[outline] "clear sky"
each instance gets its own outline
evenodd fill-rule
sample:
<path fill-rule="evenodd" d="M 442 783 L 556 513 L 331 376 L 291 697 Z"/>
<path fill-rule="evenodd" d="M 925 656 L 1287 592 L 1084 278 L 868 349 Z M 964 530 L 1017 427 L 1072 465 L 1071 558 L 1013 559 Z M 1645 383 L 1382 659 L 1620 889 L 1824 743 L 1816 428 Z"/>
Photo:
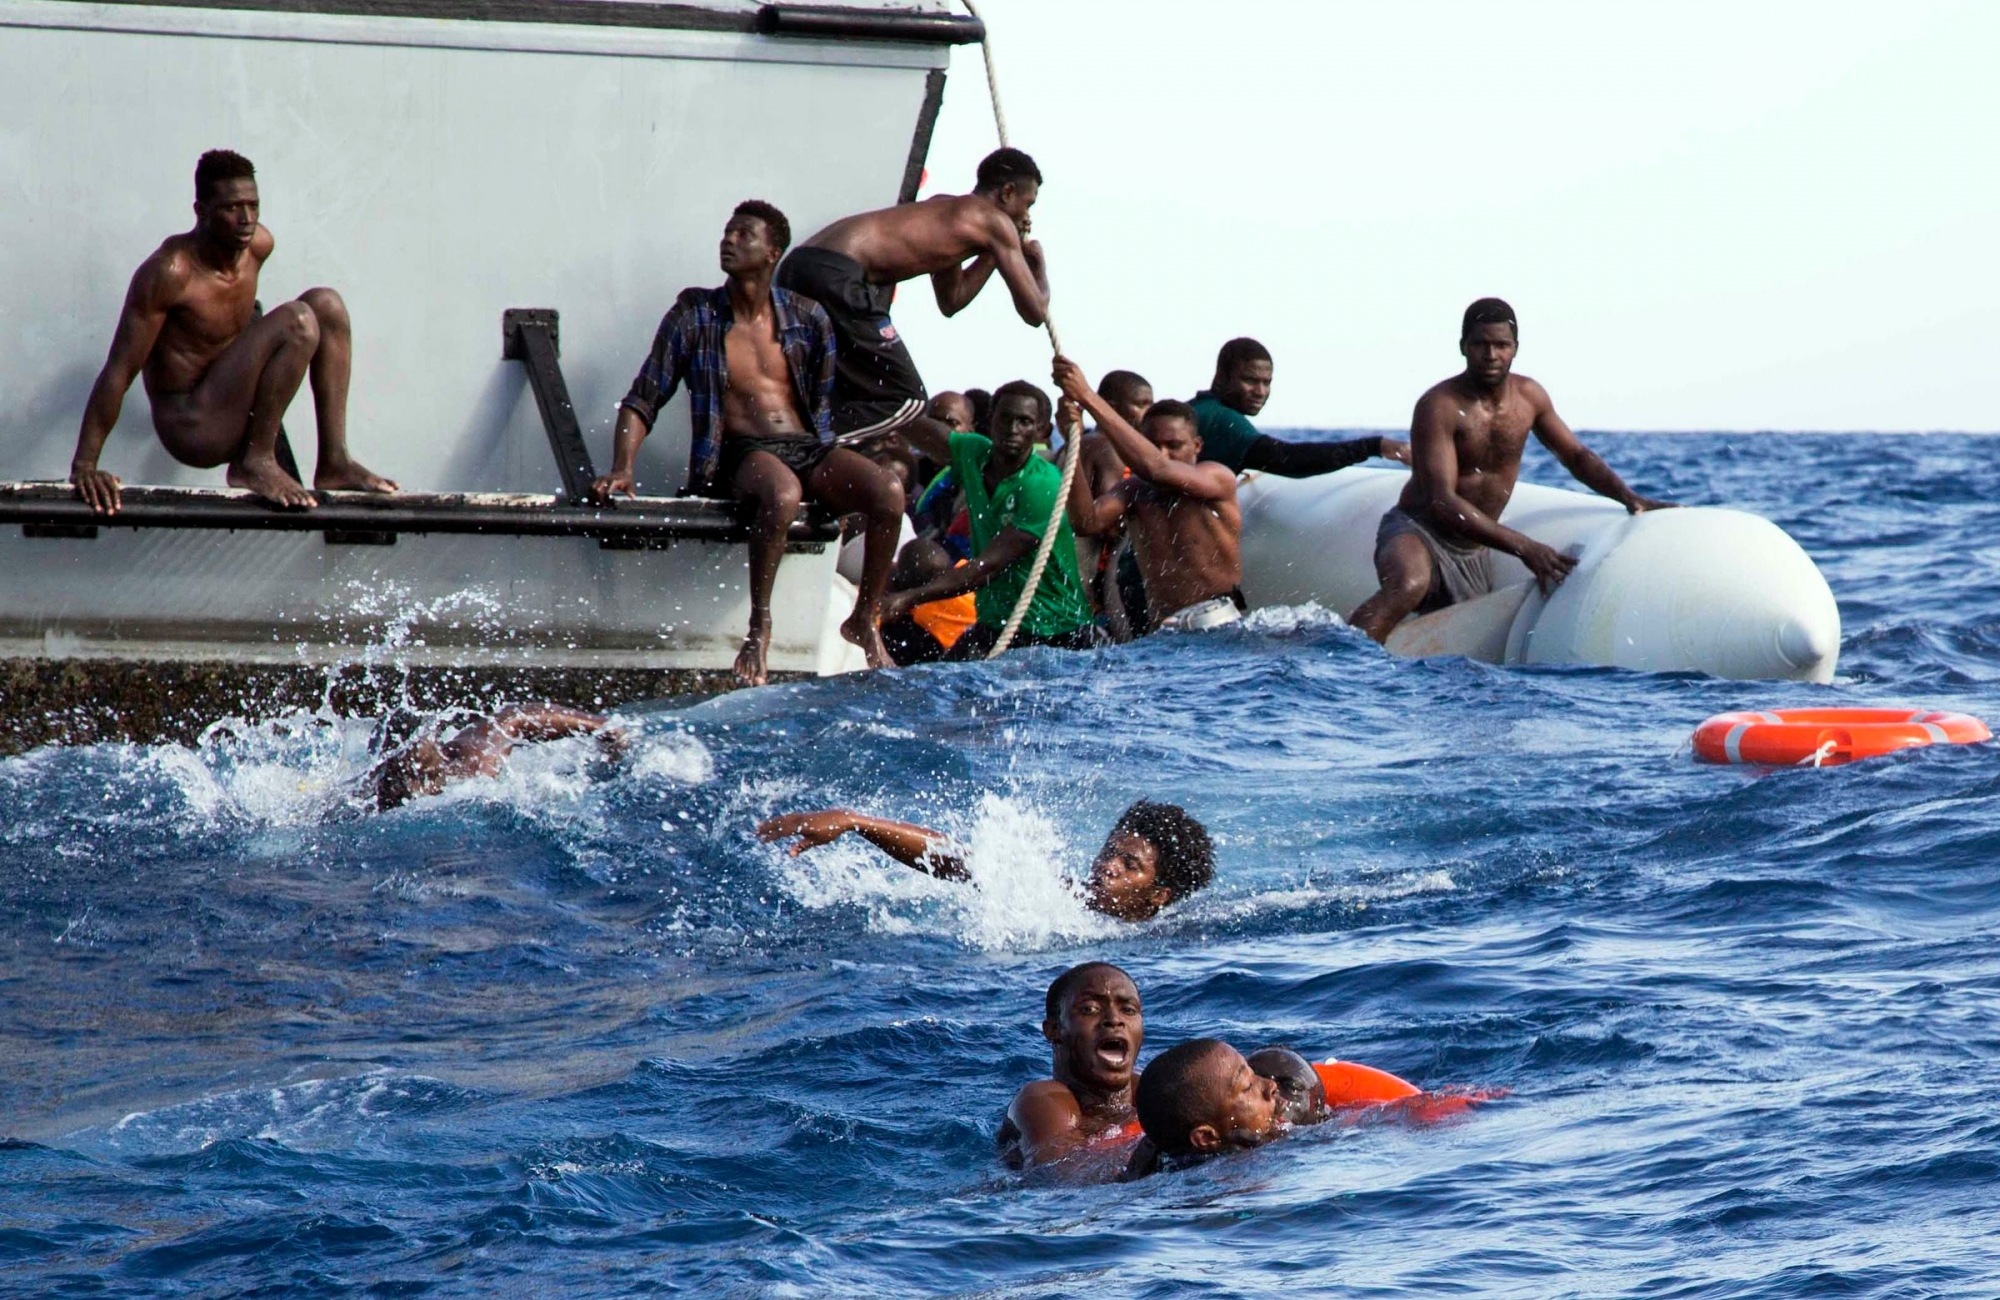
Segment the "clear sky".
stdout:
<path fill-rule="evenodd" d="M 1447 0 L 984 0 L 1013 143 L 1034 154 L 1048 179 L 1034 219 L 1047 252 L 1063 344 L 1095 376 L 1115 366 L 1140 370 L 1164 398 L 1206 386 L 1217 345 L 1237 333 L 1260 337 L 1277 357 L 1266 426 L 1403 427 L 1421 389 L 1457 369 L 1457 318 L 1475 296 L 1507 297 L 1524 323 L 1518 370 L 1544 381 L 1572 425 L 1597 429 L 2000 430 L 2000 4 L 1992 0 L 1675 0 L 1671 3 L 1546 0 L 1485 4 Z M 1020 324 L 997 280 L 968 311 L 944 321 L 921 282 L 899 293 L 896 316 L 933 391 L 1047 376 L 1046 340 Z M 976 46 L 955 52 L 924 193 L 969 190 L 976 161 L 997 142 Z"/>

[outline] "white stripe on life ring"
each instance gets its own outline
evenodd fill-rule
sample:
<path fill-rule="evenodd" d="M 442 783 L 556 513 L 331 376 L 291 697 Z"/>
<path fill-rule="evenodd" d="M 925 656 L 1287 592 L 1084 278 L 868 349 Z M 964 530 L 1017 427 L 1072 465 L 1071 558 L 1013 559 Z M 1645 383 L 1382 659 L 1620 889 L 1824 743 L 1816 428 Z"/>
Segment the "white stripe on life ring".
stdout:
<path fill-rule="evenodd" d="M 1740 749 L 1741 739 L 1753 723 L 1736 723 L 1725 736 L 1724 748 L 1727 759 L 1734 764 L 1744 762 Z M 1769 714 L 1759 715 L 1768 718 Z"/>

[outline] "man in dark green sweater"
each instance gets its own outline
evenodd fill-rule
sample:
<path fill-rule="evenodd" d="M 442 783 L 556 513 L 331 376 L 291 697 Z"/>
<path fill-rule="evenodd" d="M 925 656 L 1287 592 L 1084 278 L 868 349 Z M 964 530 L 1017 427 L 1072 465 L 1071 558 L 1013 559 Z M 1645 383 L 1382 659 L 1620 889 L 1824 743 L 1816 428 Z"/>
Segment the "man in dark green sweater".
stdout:
<path fill-rule="evenodd" d="M 1192 404 L 1197 416 L 1203 459 L 1224 463 L 1235 474 L 1254 469 L 1296 479 L 1332 472 L 1376 456 L 1408 464 L 1409 446 L 1402 440 L 1374 436 L 1338 442 L 1294 442 L 1259 433 L 1249 418 L 1259 413 L 1268 400 L 1273 379 L 1273 363 L 1268 349 L 1252 338 L 1232 339 L 1220 349 L 1211 388 L 1197 394 Z"/>

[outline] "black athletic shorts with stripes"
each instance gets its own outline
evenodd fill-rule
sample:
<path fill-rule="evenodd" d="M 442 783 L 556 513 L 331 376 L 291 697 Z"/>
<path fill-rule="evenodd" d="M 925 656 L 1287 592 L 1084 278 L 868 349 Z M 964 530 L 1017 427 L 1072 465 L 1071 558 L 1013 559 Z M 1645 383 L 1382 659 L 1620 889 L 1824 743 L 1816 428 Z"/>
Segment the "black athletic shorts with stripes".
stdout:
<path fill-rule="evenodd" d="M 827 313 L 836 335 L 836 370 L 832 413 L 836 444 L 850 446 L 868 443 L 895 431 L 926 412 L 929 396 L 907 349 L 888 313 L 893 287 L 868 283 L 862 266 L 849 256 L 820 248 L 804 247 L 793 250 L 778 269 L 776 285 L 818 302 Z"/>

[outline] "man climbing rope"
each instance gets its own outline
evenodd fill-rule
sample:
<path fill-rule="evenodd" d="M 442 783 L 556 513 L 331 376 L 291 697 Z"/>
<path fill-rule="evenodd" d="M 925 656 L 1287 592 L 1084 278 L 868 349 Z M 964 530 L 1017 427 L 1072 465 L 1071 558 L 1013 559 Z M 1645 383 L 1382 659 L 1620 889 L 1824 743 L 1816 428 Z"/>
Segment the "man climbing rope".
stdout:
<path fill-rule="evenodd" d="M 1028 154 L 1004 146 L 981 161 L 972 194 L 946 195 L 843 218 L 805 240 L 778 268 L 778 287 L 819 302 L 832 320 L 838 344 L 832 420 L 837 444 L 865 444 L 900 430 L 918 451 L 943 464 L 948 458 L 949 428 L 926 413 L 928 394 L 888 311 L 893 285 L 919 276 L 930 275 L 940 312 L 952 317 L 974 299 L 997 270 L 1025 323 L 1039 327 L 1047 320 L 1049 291 L 1041 246 L 1030 237 L 1030 211 L 1037 199 L 1042 175 Z"/>

